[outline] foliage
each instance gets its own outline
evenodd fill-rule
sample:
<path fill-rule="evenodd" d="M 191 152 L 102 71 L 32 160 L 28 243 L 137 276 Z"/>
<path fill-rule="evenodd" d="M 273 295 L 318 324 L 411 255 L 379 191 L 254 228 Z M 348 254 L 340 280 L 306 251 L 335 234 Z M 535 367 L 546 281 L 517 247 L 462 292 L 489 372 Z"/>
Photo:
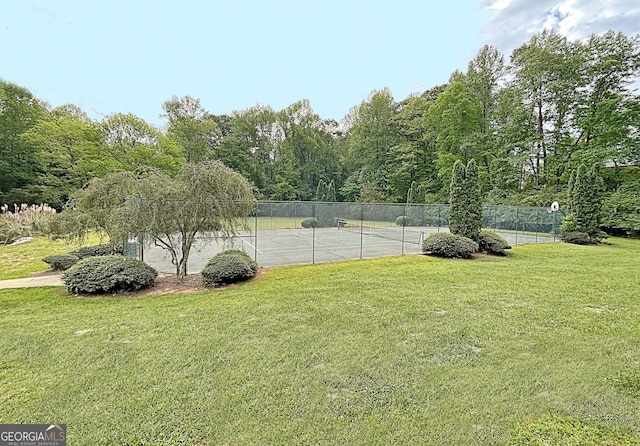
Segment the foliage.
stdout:
<path fill-rule="evenodd" d="M 301 226 L 304 228 L 311 228 L 318 227 L 318 219 L 314 217 L 310 217 L 303 220 L 302 219 Z"/>
<path fill-rule="evenodd" d="M 23 204 L 19 206 L 15 204 L 12 212 L 7 204 L 0 207 L 0 243 L 6 246 L 20 237 L 31 236 L 44 233 L 48 221 L 57 211 L 46 204 L 32 205 Z"/>
<path fill-rule="evenodd" d="M 122 245 L 114 246 L 110 244 L 100 244 L 96 245 L 85 246 L 81 247 L 76 250 L 70 252 L 71 255 L 76 255 L 79 259 L 83 259 L 89 257 L 102 256 L 118 254 L 122 254 Z"/>
<path fill-rule="evenodd" d="M 474 253 L 478 251 L 478 244 L 474 241 L 468 238 L 458 235 L 450 233 L 432 233 L 423 241 L 422 248 L 423 253 L 441 257 L 454 258 L 470 258 Z"/>
<path fill-rule="evenodd" d="M 124 211 L 119 221 L 124 224 L 131 223 L 127 228 L 130 233 L 137 234 L 146 233 L 150 234 L 156 245 L 168 251 L 176 268 L 176 275 L 182 276 L 187 274 L 187 264 L 193 242 L 198 234 L 206 232 L 213 239 L 229 239 L 235 236 L 238 229 L 242 228 L 246 217 L 252 212 L 255 206 L 254 189 L 246 179 L 219 161 L 209 161 L 200 163 L 186 163 L 174 179 L 159 171 L 137 181 L 135 185 L 135 191 L 122 207 Z"/>
<path fill-rule="evenodd" d="M 201 105 L 200 100 L 187 96 L 179 98 L 173 95 L 172 99 L 163 103 L 163 109 L 168 122 L 167 134 L 182 148 L 187 162 L 201 162 L 213 158 L 215 145 L 221 138 L 219 127 L 215 120 L 205 111 Z"/>
<path fill-rule="evenodd" d="M 595 242 L 592 237 L 588 234 L 583 232 L 564 232 L 561 234 L 561 238 L 564 242 L 574 244 L 581 245 L 585 245 L 594 244 Z"/>
<path fill-rule="evenodd" d="M 212 287 L 244 281 L 254 276 L 257 271 L 257 263 L 247 254 L 243 251 L 237 250 L 230 250 L 219 253 L 210 260 L 202 271 L 203 282 L 206 287 Z"/>
<path fill-rule="evenodd" d="M 157 276 L 157 271 L 143 262 L 132 258 L 108 255 L 108 256 L 89 257 L 81 260 L 63 274 L 62 279 L 69 292 L 75 294 L 96 294 L 135 291 L 149 287 L 153 285 Z"/>
<path fill-rule="evenodd" d="M 335 185 L 333 181 L 328 182 L 327 184 L 324 180 L 320 180 L 317 186 L 315 200 L 322 202 L 332 202 L 336 201 Z"/>
<path fill-rule="evenodd" d="M 395 223 L 398 226 L 414 226 L 419 224 L 413 217 L 401 215 L 396 218 Z"/>
<path fill-rule="evenodd" d="M 478 240 L 479 251 L 487 254 L 500 255 L 506 255 L 505 250 L 511 249 L 511 245 L 503 238 L 493 232 L 485 230 L 481 230 Z"/>
<path fill-rule="evenodd" d="M 6 195 L 16 190 L 24 190 L 30 186 L 37 184 L 39 171 L 38 154 L 19 137 L 35 125 L 45 114 L 45 104 L 39 100 L 28 90 L 17 85 L 0 80 L 0 204 L 10 204 L 21 201 L 7 199 Z"/>
<path fill-rule="evenodd" d="M 586 233 L 595 243 L 602 239 L 599 221 L 603 201 L 602 192 L 602 179 L 598 176 L 596 166 L 587 172 L 585 165 L 580 165 L 575 174 L 571 174 L 571 180 L 569 184 L 569 211 L 572 216 L 575 226 L 576 232 Z M 570 231 L 566 225 L 562 225 L 565 232 Z"/>
<path fill-rule="evenodd" d="M 66 105 L 54 109 L 49 113 L 34 126 L 22 134 L 20 138 L 23 143 L 31 147 L 37 154 L 40 168 L 38 183 L 40 199 L 53 205 L 57 210 L 61 210 L 70 196 L 85 185 L 91 178 L 104 176 L 109 171 L 109 166 L 105 159 L 101 144 L 99 126 L 87 117 L 85 113 L 77 107 L 72 105 Z"/>
<path fill-rule="evenodd" d="M 454 71 L 446 84 L 406 98 L 394 98 L 388 89 L 372 91 L 369 97 L 351 109 L 340 123 L 319 117 L 304 98 L 278 111 L 262 104 L 227 115 L 215 115 L 205 110 L 198 98 L 175 96 L 162 104 L 167 124 L 160 130 L 131 114 L 115 113 L 95 123 L 78 107 L 70 104 L 52 109 L 24 88 L 0 80 L 0 203 L 49 203 L 60 211 L 66 199 L 92 179 L 123 168 L 141 176 L 157 168 L 173 178 L 184 163 L 218 159 L 256 185 L 256 194 L 259 198 L 310 201 L 325 195 L 317 192 L 320 183 L 333 184 L 336 201 L 432 203 L 447 201 L 454 162 L 476 160 L 479 187 L 492 204 L 549 205 L 548 197 L 563 204 L 570 173 L 580 165 L 609 166 L 614 170 L 631 169 L 640 164 L 640 97 L 634 87 L 640 73 L 640 36 L 611 31 L 572 41 L 557 31 L 544 30 L 514 49 L 509 61 L 495 48 L 485 44 L 468 63 L 466 72 Z M 606 184 L 610 194 L 631 180 L 622 177 Z"/>
<path fill-rule="evenodd" d="M 638 236 L 640 233 L 640 187 L 636 184 L 629 184 L 620 188 L 614 192 L 604 201 L 603 205 L 601 227 L 605 232 L 614 235 L 627 235 Z"/>
<path fill-rule="evenodd" d="M 472 160 L 465 167 L 459 159 L 454 164 L 450 188 L 449 227 L 452 234 L 456 234 L 473 240 L 477 240 L 482 226 L 482 206 L 481 195 L 478 180 L 478 173 L 476 161 Z"/>
<path fill-rule="evenodd" d="M 568 214 L 568 215 L 562 218 L 561 233 L 564 234 L 580 232 L 580 229 L 577 223 L 575 218 L 572 214 Z"/>
<path fill-rule="evenodd" d="M 136 172 L 144 172 L 150 170 L 159 170 L 171 175 L 175 175 L 185 160 L 183 151 L 175 141 L 138 117 L 131 114 L 116 113 L 107 117 L 101 122 L 100 129 L 102 151 L 105 167 L 108 171 L 117 171 L 122 170 Z"/>
<path fill-rule="evenodd" d="M 81 259 L 77 256 L 72 254 L 61 254 L 59 255 L 55 255 L 47 256 L 41 260 L 49 265 L 50 265 L 51 269 L 58 271 L 65 271 L 77 263 Z"/>

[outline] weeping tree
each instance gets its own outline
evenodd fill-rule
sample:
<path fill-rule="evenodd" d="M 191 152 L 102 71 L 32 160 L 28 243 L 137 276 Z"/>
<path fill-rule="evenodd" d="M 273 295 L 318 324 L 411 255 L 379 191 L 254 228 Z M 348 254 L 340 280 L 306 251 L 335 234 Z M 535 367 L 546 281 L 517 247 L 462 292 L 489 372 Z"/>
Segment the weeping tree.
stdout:
<path fill-rule="evenodd" d="M 109 174 L 102 178 L 93 178 L 86 186 L 75 193 L 68 201 L 64 207 L 63 212 L 56 214 L 48 223 L 46 230 L 48 236 L 54 239 L 65 239 L 70 242 L 76 242 L 82 244 L 86 235 L 91 232 L 96 232 L 101 236 L 106 234 L 113 253 L 130 231 L 132 224 L 132 215 L 126 204 L 126 197 L 135 192 L 137 178 L 133 172 L 122 171 Z"/>
<path fill-rule="evenodd" d="M 476 241 L 478 240 L 481 229 L 482 217 L 482 204 L 481 193 L 478 180 L 478 168 L 475 160 L 470 160 L 466 166 L 458 159 L 454 164 L 450 186 L 449 219 L 449 228 L 451 233 L 463 236 Z"/>
<path fill-rule="evenodd" d="M 255 206 L 254 190 L 250 183 L 238 173 L 218 161 L 184 164 L 176 177 L 171 177 L 162 171 L 154 171 L 143 176 L 137 176 L 130 172 L 116 172 L 99 179 L 94 179 L 84 188 L 74 195 L 66 209 L 55 217 L 51 225 L 50 234 L 55 237 L 81 241 L 85 234 L 92 231 L 106 233 L 112 246 L 122 243 L 126 236 L 147 234 L 151 236 L 156 245 L 168 251 L 176 268 L 176 274 L 181 277 L 187 273 L 187 263 L 196 235 L 205 233 L 214 240 L 234 237 L 242 226 Z"/>
<path fill-rule="evenodd" d="M 168 251 L 176 268 L 176 274 L 181 277 L 187 274 L 187 263 L 196 235 L 205 233 L 213 240 L 226 239 L 236 236 L 239 229 L 243 228 L 246 219 L 255 207 L 254 189 L 242 175 L 227 167 L 221 161 L 208 161 L 206 162 L 185 164 L 174 179 L 161 172 L 154 173 L 138 181 L 135 195 L 128 199 L 128 204 L 134 216 L 135 223 L 131 232 L 149 234 L 158 246 Z"/>

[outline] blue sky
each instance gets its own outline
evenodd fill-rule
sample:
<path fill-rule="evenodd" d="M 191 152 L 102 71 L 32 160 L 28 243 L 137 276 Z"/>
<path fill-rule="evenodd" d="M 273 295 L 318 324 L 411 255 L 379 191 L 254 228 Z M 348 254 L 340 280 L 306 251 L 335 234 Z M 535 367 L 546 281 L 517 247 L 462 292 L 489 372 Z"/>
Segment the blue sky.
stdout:
<path fill-rule="evenodd" d="M 281 109 L 301 99 L 309 99 L 315 112 L 324 118 L 340 120 L 354 106 L 366 99 L 373 89 L 389 88 L 397 100 L 445 82 L 455 69 L 465 70 L 468 62 L 485 42 L 496 46 L 508 57 L 511 51 L 546 26 L 556 28 L 574 39 L 612 29 L 635 35 L 640 31 L 640 11 L 635 0 L 538 0 L 454 0 L 444 1 L 406 0 L 384 1 L 223 0 L 159 0 L 154 2 L 133 0 L 15 0 L 4 4 L 0 22 L 0 78 L 23 86 L 53 106 L 75 103 L 96 120 L 116 112 L 132 113 L 152 124 L 161 125 L 161 103 L 175 95 L 199 98 L 206 110 L 219 115 L 261 104 Z"/>

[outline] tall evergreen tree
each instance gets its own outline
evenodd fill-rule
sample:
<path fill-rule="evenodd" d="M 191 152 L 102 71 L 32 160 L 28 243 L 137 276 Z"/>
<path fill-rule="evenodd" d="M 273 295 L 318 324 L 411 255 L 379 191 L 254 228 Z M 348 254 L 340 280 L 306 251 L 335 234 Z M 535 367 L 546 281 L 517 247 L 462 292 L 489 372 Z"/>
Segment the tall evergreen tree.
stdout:
<path fill-rule="evenodd" d="M 470 160 L 466 168 L 465 185 L 465 189 L 467 204 L 465 226 L 465 236 L 475 241 L 479 238 L 482 222 L 482 196 L 480 188 L 478 172 L 478 166 L 475 160 Z"/>
<path fill-rule="evenodd" d="M 571 207 L 570 211 L 573 216 L 579 232 L 584 232 L 594 241 L 601 241 L 599 222 L 600 220 L 600 213 L 603 201 L 602 196 L 602 181 L 598 175 L 596 165 L 589 171 L 584 165 L 580 165 L 575 175 L 575 180 L 571 189 L 570 198 L 570 203 Z"/>
<path fill-rule="evenodd" d="M 466 167 L 459 159 L 454 164 L 450 186 L 449 228 L 451 233 L 469 238 L 476 241 L 480 235 L 482 216 L 482 205 L 480 188 L 478 182 L 478 168 L 475 160 L 470 160 Z"/>

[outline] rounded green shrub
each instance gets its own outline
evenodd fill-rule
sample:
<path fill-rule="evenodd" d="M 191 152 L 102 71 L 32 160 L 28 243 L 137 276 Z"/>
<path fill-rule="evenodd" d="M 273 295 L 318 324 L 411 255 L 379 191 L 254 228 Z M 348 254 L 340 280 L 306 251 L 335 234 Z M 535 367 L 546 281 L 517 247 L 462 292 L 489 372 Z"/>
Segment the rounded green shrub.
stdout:
<path fill-rule="evenodd" d="M 472 240 L 465 237 L 449 233 L 432 233 L 423 241 L 422 248 L 423 253 L 440 257 L 455 258 L 470 258 L 474 253 L 478 251 L 478 244 Z"/>
<path fill-rule="evenodd" d="M 396 218 L 395 223 L 398 226 L 414 226 L 418 224 L 415 220 L 415 219 L 409 216 L 405 216 L 401 215 Z"/>
<path fill-rule="evenodd" d="M 201 273 L 205 287 L 212 287 L 244 281 L 252 277 L 256 274 L 258 267 L 256 262 L 245 252 L 238 250 L 229 250 L 218 254 L 211 259 L 209 261 Z"/>
<path fill-rule="evenodd" d="M 316 218 L 310 217 L 303 220 L 302 220 L 301 224 L 303 228 L 311 228 L 318 227 L 318 221 Z"/>
<path fill-rule="evenodd" d="M 500 255 L 504 256 L 506 254 L 505 250 L 511 249 L 511 246 L 505 239 L 490 231 L 482 230 L 480 233 L 478 241 L 479 251 L 487 254 Z"/>
<path fill-rule="evenodd" d="M 47 256 L 41 260 L 46 263 L 54 270 L 59 271 L 63 271 L 67 270 L 77 263 L 80 260 L 78 256 L 70 254 L 63 254 L 61 255 L 57 255 Z"/>
<path fill-rule="evenodd" d="M 106 256 L 89 257 L 81 260 L 63 274 L 62 279 L 70 293 L 79 294 L 91 294 L 114 293 L 139 290 L 152 286 L 155 282 L 158 273 L 155 269 L 141 261 L 131 258 L 120 256 L 108 255 Z"/>
<path fill-rule="evenodd" d="M 97 244 L 99 245 L 94 245 L 82 247 L 75 251 L 71 251 L 70 254 L 74 255 L 81 259 L 89 257 L 112 255 L 112 248 L 110 244 Z M 115 254 L 122 254 L 122 246 L 115 246 Z"/>
<path fill-rule="evenodd" d="M 581 232 L 565 232 L 567 233 L 562 233 L 561 238 L 563 242 L 574 244 L 582 245 L 595 244 L 595 242 L 587 233 Z"/>

